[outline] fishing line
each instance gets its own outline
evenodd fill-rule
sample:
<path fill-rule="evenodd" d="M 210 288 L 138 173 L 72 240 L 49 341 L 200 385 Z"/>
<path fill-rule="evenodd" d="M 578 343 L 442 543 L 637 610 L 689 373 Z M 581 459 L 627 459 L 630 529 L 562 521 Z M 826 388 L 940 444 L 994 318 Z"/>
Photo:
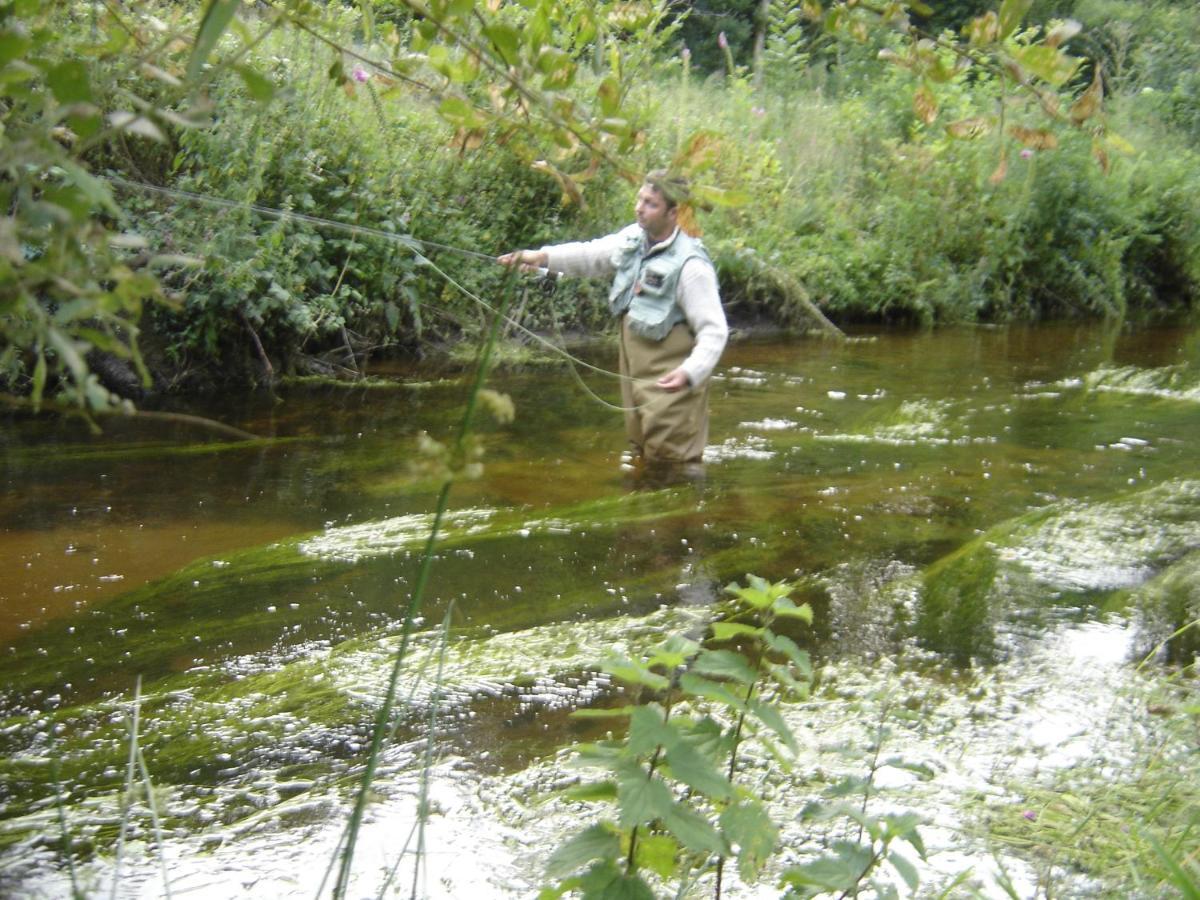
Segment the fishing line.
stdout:
<path fill-rule="evenodd" d="M 329 228 L 356 235 L 367 235 L 402 245 L 415 253 L 423 264 L 427 265 L 465 296 L 493 315 L 498 312 L 492 305 L 457 281 L 420 251 L 424 248 L 433 248 L 495 263 L 496 257 L 477 251 L 400 234 L 373 227 L 341 222 L 316 216 L 182 190 L 133 181 L 110 174 L 106 179 L 115 185 L 229 210 L 249 210 L 274 220 L 302 222 L 321 228 Z M 515 319 L 504 314 L 505 322 L 569 363 L 576 381 L 592 399 L 610 409 L 623 412 L 645 409 L 654 403 L 656 398 L 634 407 L 613 404 L 596 395 L 583 381 L 575 366 L 581 366 L 599 374 L 620 380 L 651 385 L 656 383 L 649 379 L 638 379 L 588 363 L 531 330 Z"/>

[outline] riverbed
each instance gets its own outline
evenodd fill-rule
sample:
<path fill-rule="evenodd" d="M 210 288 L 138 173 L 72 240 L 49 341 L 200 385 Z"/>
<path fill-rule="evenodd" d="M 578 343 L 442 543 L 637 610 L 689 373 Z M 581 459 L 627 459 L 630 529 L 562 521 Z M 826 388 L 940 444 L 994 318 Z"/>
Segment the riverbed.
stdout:
<path fill-rule="evenodd" d="M 1042 876 L 1020 856 L 997 857 L 980 837 L 978 810 L 1008 800 L 1010 781 L 1085 761 L 1101 741 L 1116 755 L 1144 734 L 1145 670 L 1194 660 L 1195 638 L 1168 636 L 1198 613 L 1155 587 L 1194 568 L 1200 545 L 1200 332 L 1193 327 L 1130 329 L 1069 324 L 853 334 L 849 340 L 742 338 L 731 343 L 713 379 L 711 438 L 701 470 L 649 473 L 625 466 L 618 392 L 610 357 L 606 344 L 584 349 L 573 366 L 551 359 L 493 373 L 488 385 L 513 399 L 513 422 L 479 421 L 482 477 L 455 483 L 401 686 L 402 705 L 363 833 L 355 886 L 361 896 L 413 882 L 417 797 L 427 790 L 431 805 L 418 881 L 423 897 L 516 897 L 536 894 L 550 850 L 588 822 L 588 811 L 555 792 L 577 778 L 568 747 L 601 732 L 568 713 L 612 698 L 614 685 L 596 666 L 610 652 L 641 653 L 668 632 L 703 636 L 725 586 L 750 574 L 793 582 L 816 616 L 802 640 L 819 675 L 813 698 L 788 709 L 803 746 L 791 779 L 779 778 L 763 759 L 760 783 L 785 840 L 779 866 L 805 859 L 811 834 L 797 812 L 838 763 L 836 749 L 871 741 L 862 723 L 893 707 L 913 712 L 894 727 L 889 749 L 921 764 L 894 772 L 886 801 L 922 814 L 934 849 L 922 882 L 935 886 L 968 871 L 980 892 L 994 891 L 998 868 L 1029 888 Z M 293 381 L 248 399 L 195 401 L 186 408 L 259 436 L 240 443 L 186 422 L 105 419 L 100 436 L 75 419 L 3 420 L 0 567 L 0 887 L 13 896 L 63 896 L 70 884 L 62 831 L 89 894 L 118 883 L 122 896 L 315 897 L 342 830 L 432 521 L 438 485 L 423 476 L 418 435 L 452 440 L 469 389 L 469 371 L 391 363 L 357 386 Z M 138 738 L 157 803 L 137 802 L 119 839 L 135 686 L 140 684 Z M 738 896 L 779 896 L 770 878 L 733 889 Z"/>

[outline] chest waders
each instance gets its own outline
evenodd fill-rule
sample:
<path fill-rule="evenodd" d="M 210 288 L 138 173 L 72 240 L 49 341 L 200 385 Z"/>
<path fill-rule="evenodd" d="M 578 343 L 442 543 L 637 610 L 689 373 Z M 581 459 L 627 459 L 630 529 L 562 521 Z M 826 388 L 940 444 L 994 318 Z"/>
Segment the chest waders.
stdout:
<path fill-rule="evenodd" d="M 609 297 L 610 310 L 620 321 L 620 366 L 627 435 L 635 451 L 647 460 L 700 462 L 708 435 L 708 383 L 669 394 L 653 383 L 680 366 L 693 350 L 694 337 L 676 300 L 683 265 L 695 257 L 712 264 L 699 241 L 678 230 L 670 240 L 646 250 L 642 230 L 636 225 L 624 230 L 622 243 L 612 258 L 616 271 Z"/>

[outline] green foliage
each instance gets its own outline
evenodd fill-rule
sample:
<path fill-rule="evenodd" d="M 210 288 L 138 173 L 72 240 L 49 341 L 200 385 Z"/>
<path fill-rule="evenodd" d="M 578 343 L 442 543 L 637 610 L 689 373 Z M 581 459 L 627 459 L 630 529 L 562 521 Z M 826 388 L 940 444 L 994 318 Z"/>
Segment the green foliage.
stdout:
<path fill-rule="evenodd" d="M 56 4 L 27 0 L 0 8 L 0 187 L 0 324 L 5 341 L 0 356 L 0 383 L 27 391 L 36 410 L 50 393 L 82 411 L 105 411 L 121 401 L 100 384 L 89 368 L 87 356 L 94 348 L 130 359 L 147 379 L 137 347 L 137 320 L 145 302 L 161 297 L 156 280 L 144 267 L 164 262 L 148 256 L 136 264 L 129 258 L 146 244 L 136 233 L 127 233 L 109 187 L 89 171 L 83 159 L 89 148 L 104 140 L 129 135 L 130 140 L 161 139 L 161 131 L 148 117 L 102 103 L 86 62 L 113 53 L 126 39 L 113 32 L 100 33 L 77 49 L 83 58 L 64 59 L 60 53 L 60 10 Z"/>
<path fill-rule="evenodd" d="M 750 574 L 746 586 L 730 585 L 706 647 L 680 635 L 671 636 L 647 659 L 610 658 L 601 668 L 647 698 L 623 710 L 582 710 L 583 716 L 602 714 L 628 720 L 625 738 L 577 747 L 578 763 L 603 772 L 603 778 L 572 793 L 578 799 L 609 803 L 615 815 L 588 827 L 551 854 L 547 874 L 560 882 L 541 896 L 554 898 L 576 890 L 586 897 L 616 896 L 617 887 L 629 896 L 653 896 L 650 883 L 681 881 L 715 865 L 719 882 L 725 859 L 734 859 L 742 880 L 755 882 L 778 845 L 778 831 L 761 800 L 736 780 L 745 742 L 752 739 L 783 764 L 798 750 L 795 737 L 779 710 L 782 699 L 807 697 L 813 674 L 807 654 L 780 630 L 792 623 L 811 624 L 812 612 L 807 604 L 797 606 L 789 599 L 794 586 L 785 582 L 772 584 Z"/>

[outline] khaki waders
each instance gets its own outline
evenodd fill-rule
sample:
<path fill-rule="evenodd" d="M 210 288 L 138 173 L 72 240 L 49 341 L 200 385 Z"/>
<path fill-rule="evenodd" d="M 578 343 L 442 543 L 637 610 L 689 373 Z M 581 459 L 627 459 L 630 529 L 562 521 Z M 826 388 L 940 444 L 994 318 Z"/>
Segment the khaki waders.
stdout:
<path fill-rule="evenodd" d="M 622 316 L 620 326 L 620 366 L 627 435 L 637 451 L 647 460 L 697 462 L 701 460 L 708 435 L 708 382 L 699 388 L 692 388 L 670 393 L 655 386 L 655 381 L 678 367 L 691 354 L 694 338 L 686 323 L 677 324 L 662 341 L 653 341 L 639 336 L 629 328 L 626 316 Z"/>

